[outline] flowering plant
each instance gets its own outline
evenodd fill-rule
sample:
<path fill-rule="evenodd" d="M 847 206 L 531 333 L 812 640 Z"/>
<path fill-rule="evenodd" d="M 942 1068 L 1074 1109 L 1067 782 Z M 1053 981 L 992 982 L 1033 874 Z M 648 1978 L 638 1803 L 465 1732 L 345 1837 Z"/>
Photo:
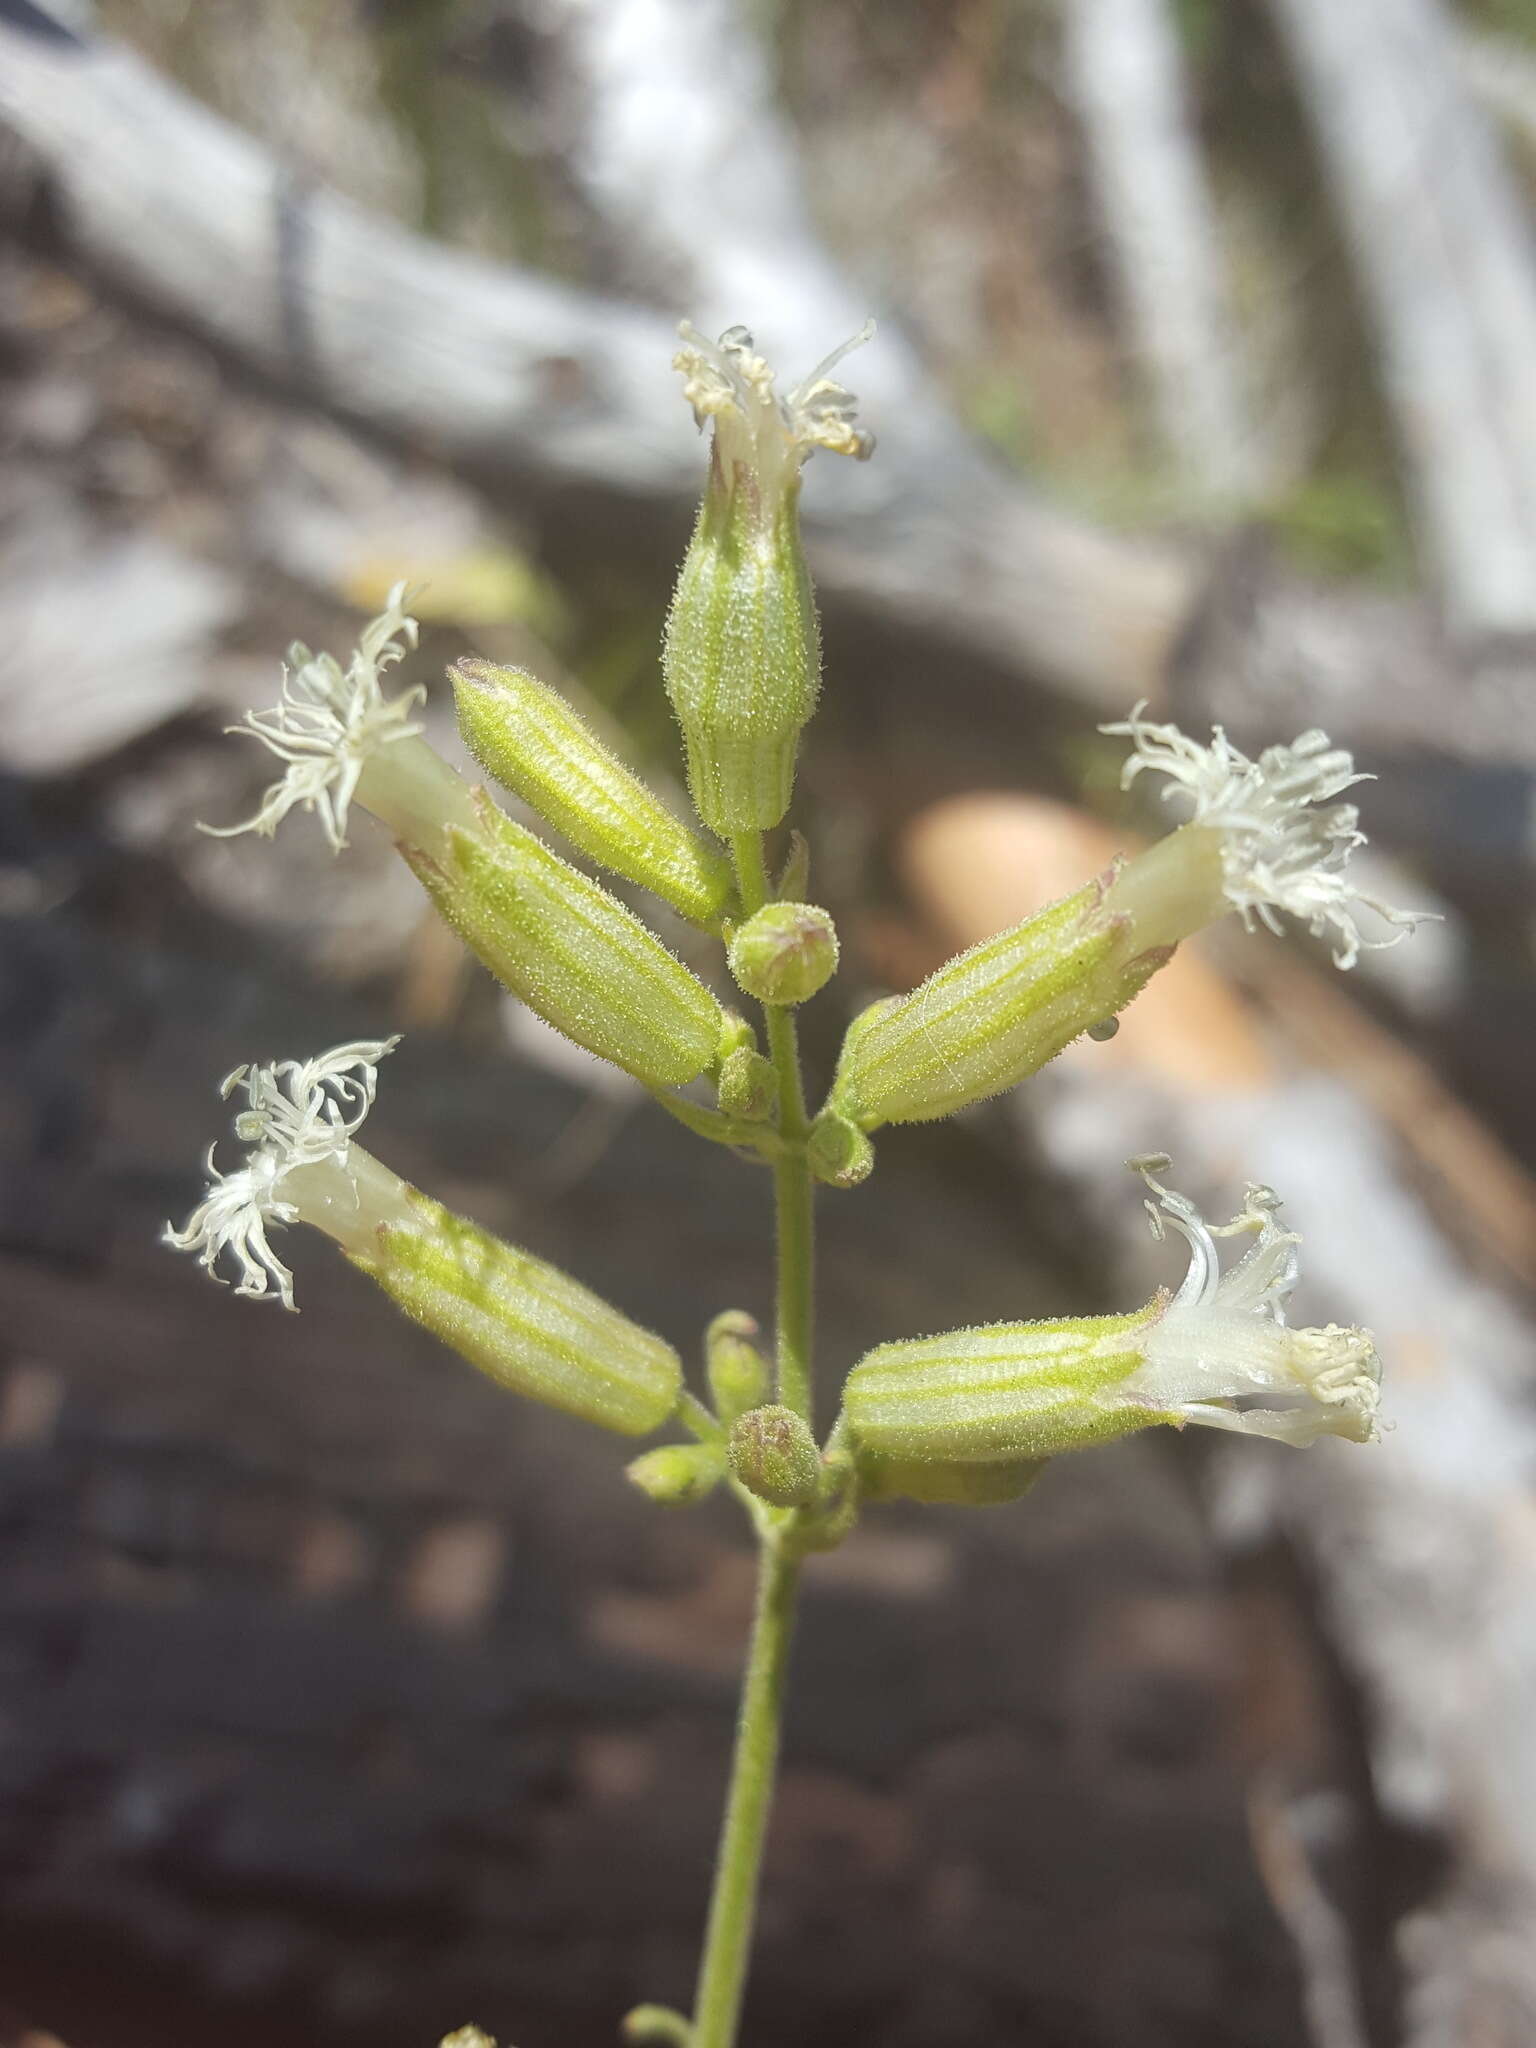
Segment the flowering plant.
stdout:
<path fill-rule="evenodd" d="M 461 777 L 422 736 L 419 682 L 387 695 L 384 676 L 417 642 L 399 587 L 346 664 L 293 647 L 278 704 L 241 721 L 285 766 L 241 831 L 271 834 L 291 809 L 311 809 L 339 853 L 356 804 L 382 821 L 438 911 L 493 974 L 562 1033 L 636 1077 L 686 1126 L 773 1169 L 778 1290 L 771 1358 L 751 1317 L 727 1308 L 705 1332 L 707 1399 L 688 1389 L 677 1351 L 568 1275 L 441 1207 L 356 1142 L 394 1037 L 235 1070 L 222 1085 L 246 1099 L 233 1124 L 244 1162 L 208 1168 L 208 1192 L 168 1241 L 245 1295 L 296 1303 L 271 1231 L 304 1222 L 326 1234 L 414 1320 L 507 1389 L 627 1436 L 675 1431 L 626 1468 L 649 1499 L 676 1508 L 726 1486 L 746 1510 L 760 1549 L 759 1594 L 693 2013 L 644 2005 L 624 2021 L 627 2039 L 726 2048 L 737 2040 L 802 1559 L 843 1541 L 865 1507 L 893 1497 L 978 1504 L 1019 1498 L 1050 1460 L 1143 1428 L 1194 1423 L 1304 1447 L 1325 1433 L 1364 1443 L 1374 1437 L 1380 1366 L 1368 1332 L 1286 1325 L 1299 1247 L 1270 1189 L 1250 1185 L 1240 1214 L 1217 1229 L 1163 1182 L 1164 1157 L 1135 1159 L 1155 1233 L 1172 1228 L 1190 1249 L 1182 1284 L 1123 1314 L 990 1325 L 879 1345 L 848 1372 L 835 1426 L 818 1442 L 812 1411 L 814 1191 L 867 1178 L 881 1125 L 939 1118 L 1025 1080 L 1071 1040 L 1112 1020 L 1188 935 L 1232 912 L 1278 931 L 1281 912 L 1331 940 L 1338 965 L 1403 936 L 1414 918 L 1357 893 L 1347 863 L 1363 836 L 1344 791 L 1360 781 L 1349 756 L 1316 731 L 1248 760 L 1218 729 L 1205 745 L 1143 715 L 1102 729 L 1132 741 L 1124 780 L 1160 773 L 1191 814 L 1170 836 L 853 1020 L 827 1101 L 812 1114 L 802 1084 L 795 1013 L 837 970 L 837 936 L 826 910 L 807 901 L 804 841 L 773 878 L 765 840 L 789 810 L 799 741 L 821 686 L 819 631 L 797 523 L 802 468 L 815 449 L 865 458 L 873 449 L 830 357 L 786 397 L 743 328 L 710 345 L 688 327 L 676 363 L 711 446 L 705 493 L 667 624 L 662 667 L 684 740 L 698 827 L 677 819 L 552 689 L 524 672 L 466 660 L 452 674 L 462 732 L 478 763 L 587 855 L 721 941 L 737 987 L 761 1006 L 761 1032 L 678 960 L 637 914 Z M 1224 1272 L 1217 1239 L 1253 1240 Z M 1361 934 L 1362 910 L 1386 925 L 1379 940 Z M 463 2028 L 455 2048 L 481 2048 L 487 2037 Z"/>

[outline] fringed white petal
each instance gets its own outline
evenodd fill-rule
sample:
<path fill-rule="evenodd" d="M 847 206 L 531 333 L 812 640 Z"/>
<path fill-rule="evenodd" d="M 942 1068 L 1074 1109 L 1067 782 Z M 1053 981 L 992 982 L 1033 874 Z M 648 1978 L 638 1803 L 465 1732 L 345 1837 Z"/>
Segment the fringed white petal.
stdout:
<path fill-rule="evenodd" d="M 267 789 L 254 816 L 230 828 L 201 827 L 213 836 L 231 837 L 249 831 L 270 837 L 287 813 L 297 807 L 317 812 L 328 841 L 336 852 L 344 846 L 348 811 L 366 761 L 382 747 L 420 734 L 422 728 L 412 715 L 427 692 L 418 684 L 387 700 L 380 677 L 418 643 L 418 622 L 404 610 L 406 586 L 398 583 L 389 594 L 384 611 L 367 625 L 345 671 L 330 654 L 316 654 L 297 642 L 289 649 L 280 702 L 267 711 L 249 711 L 231 731 L 254 736 L 287 765 L 285 774 Z"/>
<path fill-rule="evenodd" d="M 285 1307 L 294 1310 L 292 1275 L 273 1250 L 267 1231 L 268 1222 L 288 1223 L 298 1219 L 301 1210 L 283 1195 L 283 1182 L 297 1169 L 330 1163 L 345 1169 L 351 1141 L 367 1116 L 375 1097 L 378 1063 L 393 1050 L 399 1038 L 343 1044 L 309 1062 L 287 1061 L 237 1068 L 220 1084 L 223 1097 L 243 1088 L 248 1106 L 235 1117 L 234 1134 L 250 1148 L 244 1163 L 226 1174 L 215 1167 L 213 1146 L 207 1156 L 208 1192 L 179 1232 L 167 1223 L 162 1239 L 174 1248 L 194 1253 L 213 1278 L 221 1254 L 230 1253 L 239 1275 L 236 1293 L 254 1298 L 275 1292 Z"/>
<path fill-rule="evenodd" d="M 1301 1447 L 1328 1433 L 1368 1442 L 1375 1434 L 1381 1364 L 1368 1331 L 1334 1325 L 1296 1330 L 1286 1328 L 1286 1310 L 1298 1276 L 1297 1237 L 1278 1222 L 1279 1200 L 1269 1188 L 1250 1184 L 1242 1212 L 1225 1226 L 1209 1227 L 1189 1200 L 1166 1188 L 1154 1177 L 1168 1165 L 1165 1155 L 1152 1155 L 1129 1162 L 1152 1191 L 1147 1205 L 1156 1235 L 1163 1235 L 1165 1217 L 1191 1246 L 1187 1279 L 1160 1316 L 1149 1322 L 1143 1342 L 1143 1361 L 1119 1393 L 1188 1422 L 1269 1437 Z M 1222 1274 L 1216 1238 L 1251 1233 L 1255 1241 L 1233 1268 Z"/>
<path fill-rule="evenodd" d="M 1191 739 L 1175 726 L 1147 721 L 1139 703 L 1128 720 L 1101 726 L 1103 733 L 1131 738 L 1134 747 L 1121 776 L 1126 788 L 1146 770 L 1168 777 L 1164 798 L 1180 793 L 1192 806 L 1188 822 L 1220 833 L 1226 898 L 1251 930 L 1255 919 L 1279 933 L 1278 912 L 1294 915 L 1314 936 L 1330 939 L 1338 966 L 1352 967 L 1362 948 L 1395 945 L 1425 915 L 1401 911 L 1355 889 L 1345 873 L 1350 853 L 1365 842 L 1354 804 L 1332 801 L 1358 782 L 1373 779 L 1356 771 L 1351 755 L 1314 728 L 1291 744 L 1272 746 L 1253 761 L 1234 746 L 1218 725 L 1208 746 Z M 1362 937 L 1356 912 L 1362 906 L 1396 929 L 1390 937 L 1372 940 Z"/>

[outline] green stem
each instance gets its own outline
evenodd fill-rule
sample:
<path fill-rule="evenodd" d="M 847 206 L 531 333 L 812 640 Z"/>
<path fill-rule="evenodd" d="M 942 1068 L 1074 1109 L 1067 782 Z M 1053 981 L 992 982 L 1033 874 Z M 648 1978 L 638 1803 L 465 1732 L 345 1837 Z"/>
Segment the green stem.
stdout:
<path fill-rule="evenodd" d="M 813 1180 L 805 1153 L 809 1122 L 804 1093 L 794 1012 L 789 1007 L 765 1006 L 767 1049 L 777 1077 L 780 1150 L 774 1163 L 777 1240 L 776 1398 L 814 1425 L 811 1373 L 814 1270 Z M 749 917 L 768 900 L 769 885 L 761 833 L 739 834 L 731 841 L 743 910 Z"/>
<path fill-rule="evenodd" d="M 652 1099 L 677 1121 L 698 1136 L 742 1150 L 756 1150 L 765 1161 L 777 1156 L 779 1143 L 776 1133 L 765 1124 L 755 1124 L 728 1117 L 718 1110 L 670 1090 L 652 1089 Z"/>
<path fill-rule="evenodd" d="M 786 1141 L 774 1167 L 776 1226 L 778 1250 L 776 1308 L 776 1374 L 778 1399 L 813 1424 L 811 1364 L 814 1270 L 813 1186 L 804 1145 L 805 1123 L 803 1102 L 799 1102 L 799 1127 L 791 1143 L 786 1112 L 781 1107 L 781 1131 Z M 794 1063 L 795 1096 L 800 1094 L 793 1018 L 783 1017 L 789 1034 L 789 1057 Z"/>
<path fill-rule="evenodd" d="M 738 1718 L 730 1790 L 720 1843 L 694 2012 L 693 2048 L 733 2048 L 747 1976 L 764 1842 L 774 1787 L 799 1568 L 771 1536 L 760 1551 L 757 1608 Z"/>
<path fill-rule="evenodd" d="M 717 1860 L 694 2011 L 692 2048 L 734 2048 L 750 1958 L 765 1836 L 772 1802 L 800 1561 L 764 1516 L 758 1516 L 759 1564 L 757 1605 L 738 1718 L 730 1785 Z M 810 1420 L 813 1304 L 813 1187 L 806 1156 L 807 1119 L 793 1011 L 768 1006 L 766 1013 L 767 1044 L 778 1082 L 778 1152 L 775 1162 L 777 1285 L 777 1398 Z M 732 841 L 742 906 L 748 917 L 768 900 L 769 888 L 761 833 L 748 833 Z"/>

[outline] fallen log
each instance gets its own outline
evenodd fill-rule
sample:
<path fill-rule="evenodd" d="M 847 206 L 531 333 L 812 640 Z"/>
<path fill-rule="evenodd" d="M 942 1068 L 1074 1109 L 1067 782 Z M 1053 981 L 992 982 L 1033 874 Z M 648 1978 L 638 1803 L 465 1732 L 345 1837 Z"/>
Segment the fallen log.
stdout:
<path fill-rule="evenodd" d="M 440 246 L 350 205 L 189 99 L 119 43 L 70 33 L 37 3 L 0 18 L 0 121 L 14 141 L 0 199 L 12 219 L 44 220 L 62 252 L 286 390 L 438 456 L 500 489 L 596 504 L 682 505 L 696 483 L 698 451 L 668 383 L 668 323 L 639 307 Z M 1182 708 L 1270 737 L 1276 722 L 1321 723 L 1364 752 L 1424 746 L 1468 761 L 1536 764 L 1536 732 L 1523 709 L 1532 669 L 1525 642 L 1474 657 L 1452 643 L 1426 604 L 1369 593 L 1322 591 L 1276 575 L 1246 550 L 1211 574 L 1201 553 L 1116 536 L 1055 507 L 984 454 L 939 405 L 905 349 L 870 350 L 859 380 L 884 441 L 879 461 L 854 475 L 818 474 L 810 498 L 812 551 L 828 608 L 883 613 L 942 660 L 946 651 L 1056 691 L 1092 712 L 1117 712 L 1141 694 L 1159 700 L 1177 670 Z"/>

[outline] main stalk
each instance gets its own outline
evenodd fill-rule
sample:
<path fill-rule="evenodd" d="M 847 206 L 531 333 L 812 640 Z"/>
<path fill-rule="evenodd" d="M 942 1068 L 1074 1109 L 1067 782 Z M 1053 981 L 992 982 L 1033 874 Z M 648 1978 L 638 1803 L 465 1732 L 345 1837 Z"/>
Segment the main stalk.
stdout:
<path fill-rule="evenodd" d="M 737 1722 L 729 1791 L 720 1841 L 695 2004 L 692 2048 L 734 2048 L 748 1970 L 764 1848 L 774 1789 L 800 1564 L 771 1527 L 761 1529 L 757 1602 Z M 766 1007 L 767 1048 L 777 1077 L 778 1127 L 783 1146 L 774 1166 L 776 1237 L 776 1378 L 778 1400 L 812 1422 L 813 1184 L 806 1156 L 807 1117 L 793 1011 L 786 1007 Z M 749 916 L 768 900 L 769 889 L 761 833 L 748 833 L 732 842 L 744 914 Z"/>

